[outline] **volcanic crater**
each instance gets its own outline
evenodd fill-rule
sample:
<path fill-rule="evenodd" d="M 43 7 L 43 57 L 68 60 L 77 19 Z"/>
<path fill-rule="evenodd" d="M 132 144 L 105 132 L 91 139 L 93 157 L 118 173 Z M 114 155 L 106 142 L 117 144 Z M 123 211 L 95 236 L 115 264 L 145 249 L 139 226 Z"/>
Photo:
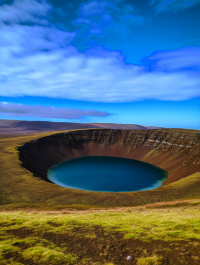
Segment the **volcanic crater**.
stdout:
<path fill-rule="evenodd" d="M 47 177 L 48 168 L 67 160 L 87 156 L 105 156 L 120 157 L 139 160 L 152 164 L 168 171 L 168 177 L 162 184 L 162 186 L 154 191 L 162 191 L 162 188 L 189 176 L 192 174 L 200 171 L 200 132 L 196 130 L 180 129 L 161 129 L 139 130 L 94 129 L 87 129 L 54 134 L 49 136 L 43 137 L 26 143 L 18 148 L 19 153 L 19 157 L 22 163 L 22 166 L 32 172 L 34 176 L 43 180 L 43 181 L 50 182 Z M 133 192 L 118 194 L 118 197 L 125 195 L 129 197 L 134 193 L 146 195 L 150 192 L 153 195 L 153 191 L 145 191 L 143 192 Z M 66 192 L 69 196 L 70 189 L 58 187 L 56 184 L 48 183 L 54 187 L 54 191 L 59 188 L 62 188 L 62 194 Z M 111 193 L 100 195 L 96 192 L 87 192 L 88 197 L 90 193 L 95 193 L 95 196 L 105 197 L 105 200 L 112 197 Z M 80 196 L 74 201 L 87 203 L 87 200 L 82 200 Z M 83 190 L 75 192 L 81 194 L 87 197 Z M 93 204 L 95 200 L 89 200 Z M 122 203 L 116 202 L 117 206 Z M 131 205 L 136 203 L 132 201 Z"/>

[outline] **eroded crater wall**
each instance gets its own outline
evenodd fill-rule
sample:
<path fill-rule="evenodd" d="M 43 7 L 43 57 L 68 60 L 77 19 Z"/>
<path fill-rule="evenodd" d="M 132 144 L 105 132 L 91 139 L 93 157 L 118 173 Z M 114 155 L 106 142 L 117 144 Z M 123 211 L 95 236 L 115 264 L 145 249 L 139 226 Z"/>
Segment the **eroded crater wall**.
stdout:
<path fill-rule="evenodd" d="M 34 173 L 34 176 L 39 177 L 48 182 L 47 175 L 47 169 L 63 161 L 84 156 L 114 156 L 135 159 L 150 163 L 160 167 L 168 171 L 169 175 L 167 180 L 163 182 L 163 186 L 167 185 L 180 179 L 200 171 L 200 131 L 194 130 L 177 129 L 125 130 L 97 129 L 91 129 L 87 130 L 81 130 L 65 133 L 56 134 L 38 139 L 25 144 L 18 148 L 19 152 L 19 156 L 23 166 L 27 169 Z"/>

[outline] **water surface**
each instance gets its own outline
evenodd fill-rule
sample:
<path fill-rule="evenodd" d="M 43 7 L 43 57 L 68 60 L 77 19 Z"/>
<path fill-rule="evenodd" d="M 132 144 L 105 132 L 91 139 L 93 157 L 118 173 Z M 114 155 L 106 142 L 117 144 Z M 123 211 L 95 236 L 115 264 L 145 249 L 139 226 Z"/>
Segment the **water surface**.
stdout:
<path fill-rule="evenodd" d="M 155 189 L 162 185 L 162 182 L 166 179 L 168 175 L 167 171 L 164 170 L 151 164 L 136 160 L 117 157 L 97 156 L 88 156 L 65 161 L 53 167 L 48 170 L 48 179 L 59 186 L 78 189 L 89 191 L 114 192 L 126 192 Z"/>

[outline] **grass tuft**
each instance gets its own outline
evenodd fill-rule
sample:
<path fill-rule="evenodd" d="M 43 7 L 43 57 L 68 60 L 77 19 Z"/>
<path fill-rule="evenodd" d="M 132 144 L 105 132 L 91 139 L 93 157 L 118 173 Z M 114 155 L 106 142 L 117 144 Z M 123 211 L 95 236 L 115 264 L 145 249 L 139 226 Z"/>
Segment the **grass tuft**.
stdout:
<path fill-rule="evenodd" d="M 7 254 L 18 252 L 21 250 L 17 247 L 12 245 L 13 243 L 13 241 L 11 240 L 3 240 L 5 241 L 1 241 L 0 244 L 0 260 L 4 260 L 4 255 Z"/>
<path fill-rule="evenodd" d="M 154 256 L 152 257 L 145 257 L 138 259 L 138 265 L 162 265 L 162 261 L 163 259 L 162 257 Z"/>
<path fill-rule="evenodd" d="M 48 248 L 38 246 L 27 249 L 23 253 L 24 258 L 28 259 L 32 259 L 35 261 L 42 263 L 57 264 L 60 262 L 66 262 L 70 264 L 74 264 L 73 263 L 76 259 L 76 257 L 74 257 L 70 254 L 65 254 L 61 252 L 55 251 L 57 250 L 52 250 Z"/>

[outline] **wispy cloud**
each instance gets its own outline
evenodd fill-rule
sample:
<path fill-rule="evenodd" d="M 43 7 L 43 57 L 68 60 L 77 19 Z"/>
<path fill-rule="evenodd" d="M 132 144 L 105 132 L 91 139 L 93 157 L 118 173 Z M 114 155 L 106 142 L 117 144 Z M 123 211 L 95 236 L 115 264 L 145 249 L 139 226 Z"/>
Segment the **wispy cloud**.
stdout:
<path fill-rule="evenodd" d="M 168 11 L 177 12 L 177 11 L 185 9 L 200 3 L 200 0 L 152 0 L 152 5 L 154 5 L 157 12 L 157 13 L 165 11 Z"/>
<path fill-rule="evenodd" d="M 186 47 L 180 49 L 161 52 L 154 52 L 151 56 L 147 57 L 143 60 L 144 63 L 150 66 L 150 68 L 154 70 L 155 71 L 162 71 L 166 73 L 167 72 L 169 73 L 175 71 L 179 71 L 185 73 L 192 71 L 198 71 L 200 74 L 200 48 L 198 47 Z"/>
<path fill-rule="evenodd" d="M 57 108 L 53 107 L 35 106 L 25 105 L 6 102 L 0 102 L 0 113 L 3 113 L 4 115 L 11 116 L 17 116 L 19 117 L 30 116 L 48 118 L 70 119 L 82 119 L 86 116 L 105 117 L 106 117 L 112 114 L 105 111 L 105 112 L 93 110 L 72 109 L 68 108 Z"/>
<path fill-rule="evenodd" d="M 79 26 L 79 28 L 85 35 L 92 34 L 96 35 L 105 33 L 105 32 L 109 31 L 110 27 L 112 28 L 112 31 L 117 31 L 121 34 L 125 34 L 129 32 L 131 25 L 137 24 L 141 24 L 145 21 L 144 17 L 140 16 L 139 12 L 130 5 L 126 4 L 119 8 L 117 5 L 112 2 L 108 1 L 87 1 L 80 5 L 78 12 L 78 18 L 72 21 L 75 26 Z"/>
<path fill-rule="evenodd" d="M 45 25 L 50 23 L 46 20 L 46 17 L 51 10 L 52 9 L 51 5 L 44 0 L 40 1 L 30 0 L 14 0 L 13 4 L 9 5 L 5 4 L 1 6 L 0 11 L 0 22 L 14 23 L 32 22 L 32 23 Z"/>
<path fill-rule="evenodd" d="M 195 46 L 199 47 L 198 46 L 200 47 L 200 38 L 191 38 L 187 39 L 181 42 L 177 42 L 169 44 L 166 44 L 161 47 L 161 49 L 166 50 L 178 49 L 184 47 Z"/>

